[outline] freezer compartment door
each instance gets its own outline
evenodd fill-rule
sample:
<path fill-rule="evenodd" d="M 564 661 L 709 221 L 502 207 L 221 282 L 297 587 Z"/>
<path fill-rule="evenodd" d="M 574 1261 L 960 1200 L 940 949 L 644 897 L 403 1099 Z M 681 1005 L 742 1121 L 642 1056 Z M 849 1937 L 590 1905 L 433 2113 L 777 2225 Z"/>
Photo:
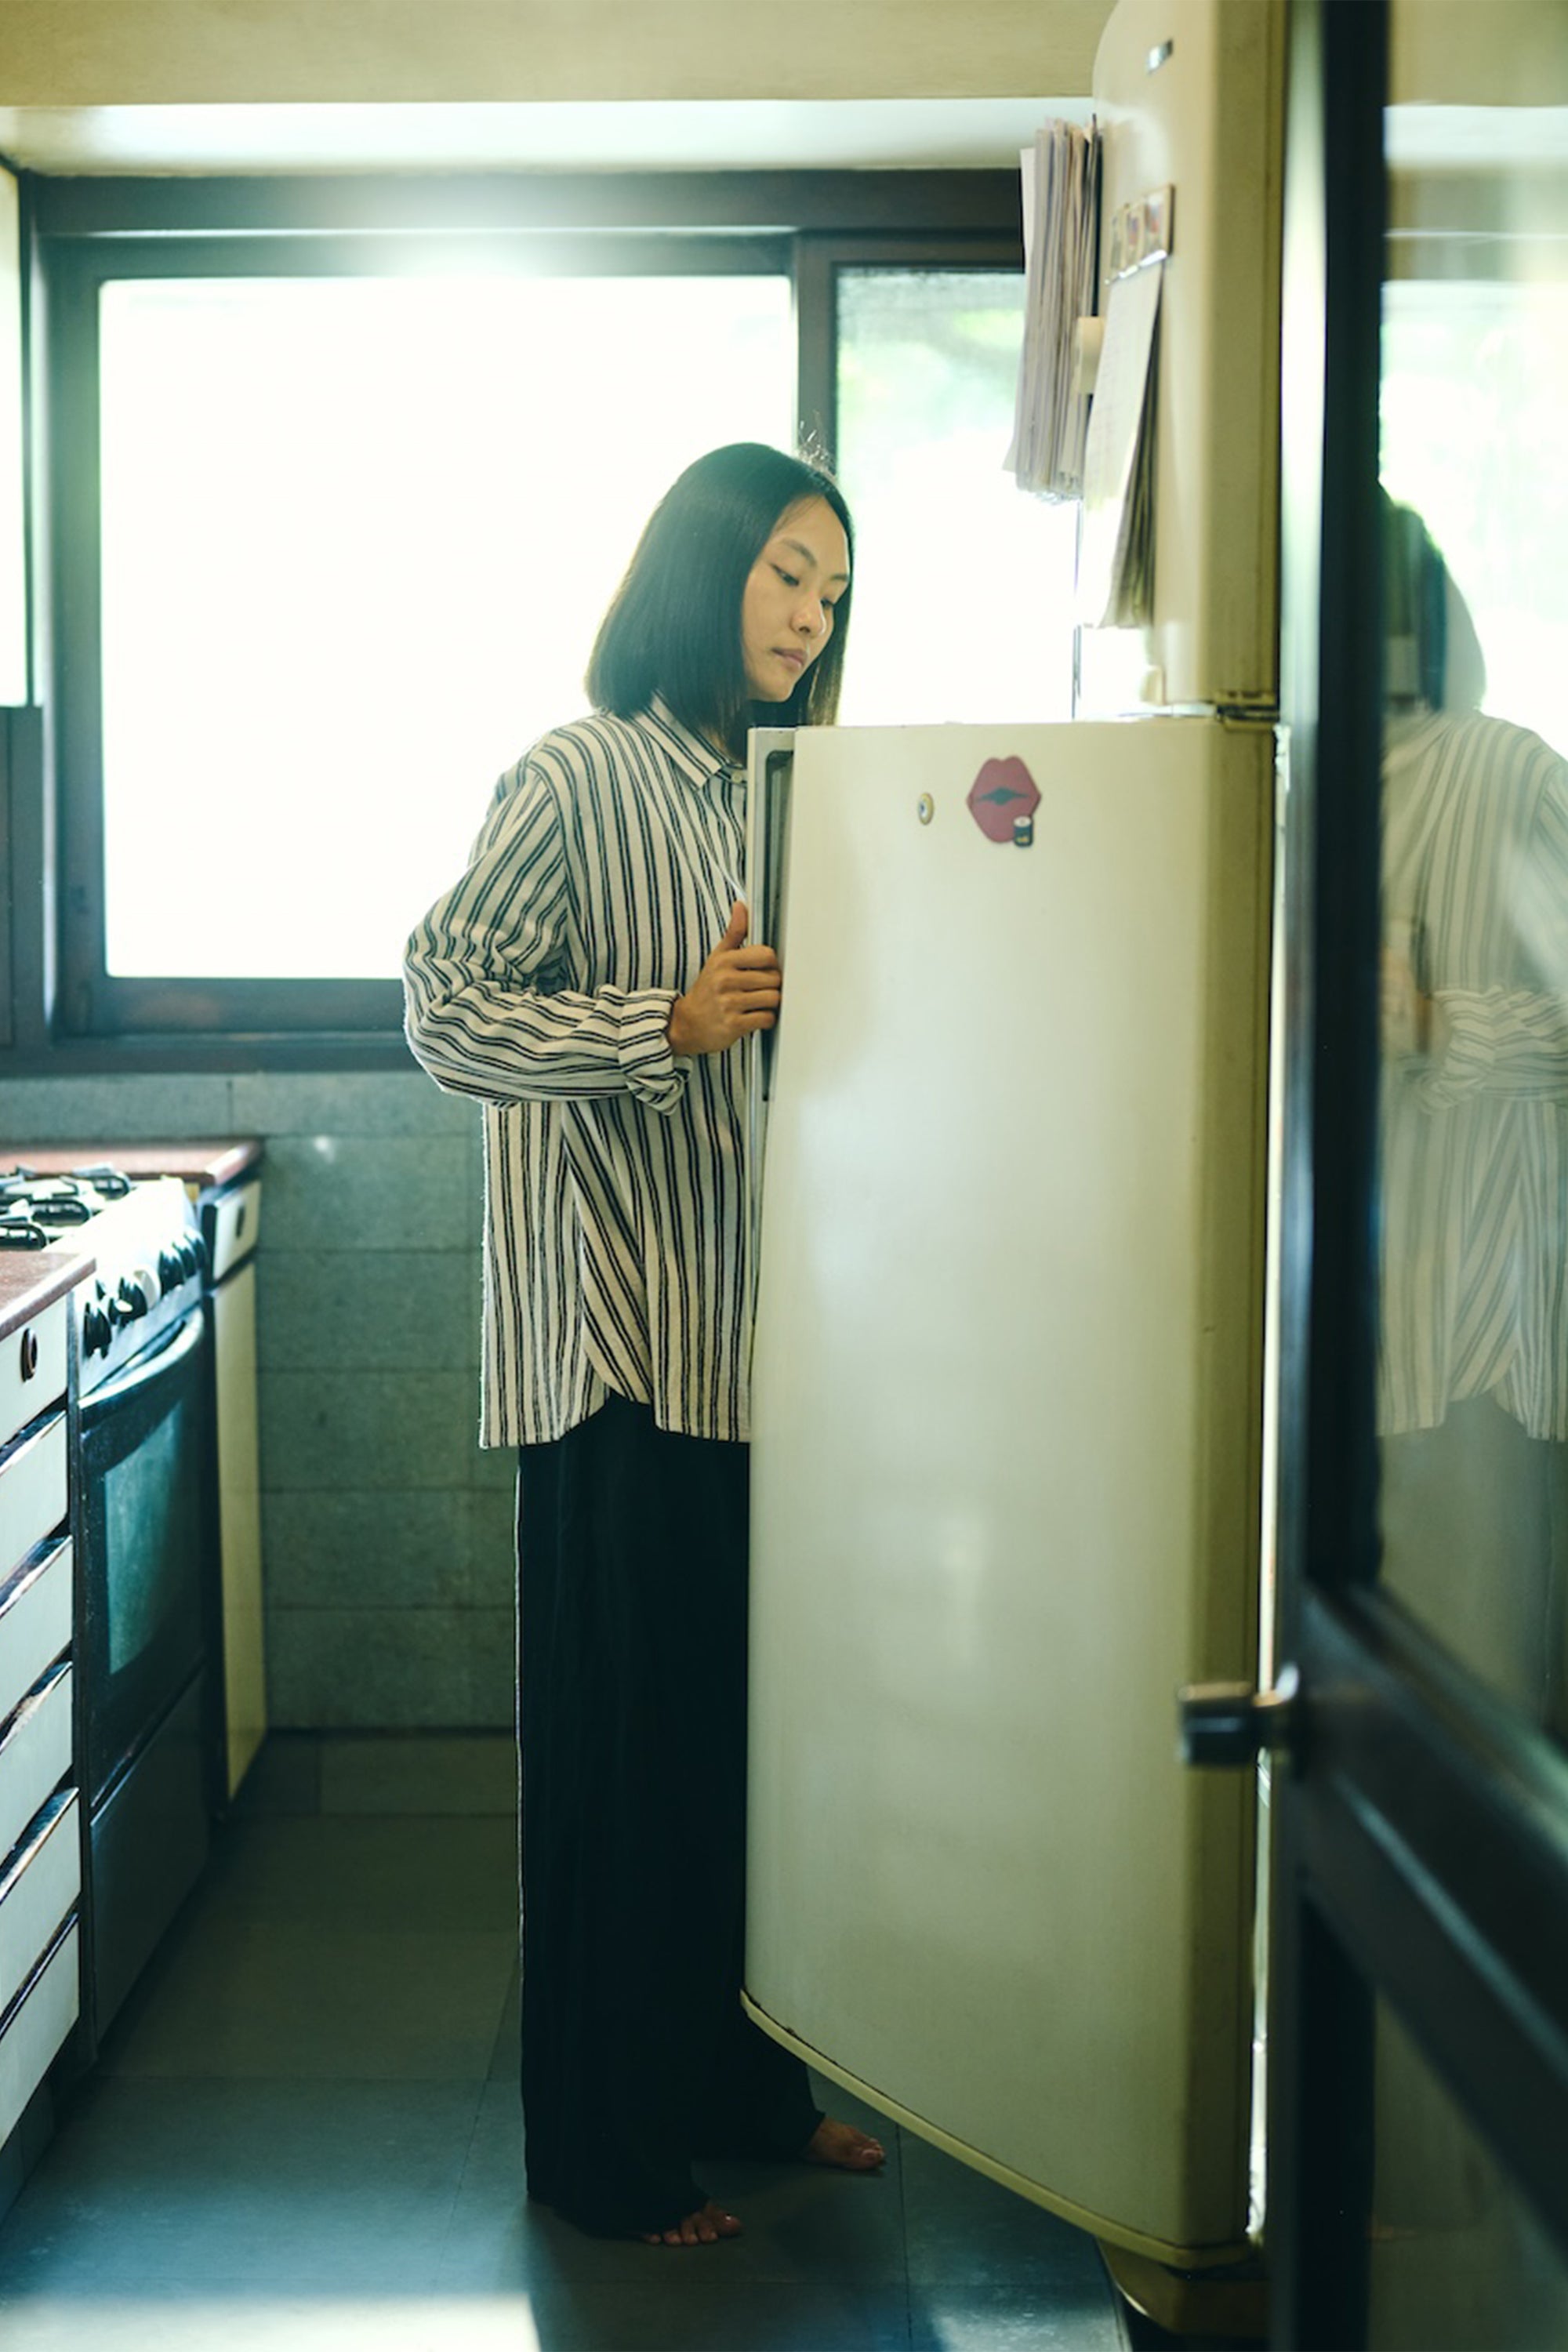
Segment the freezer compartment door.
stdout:
<path fill-rule="evenodd" d="M 802 731 L 792 777 L 784 1003 L 773 1064 L 758 1260 L 755 1355 L 748 2000 L 769 2028 L 957 2152 L 1105 2236 L 1166 2260 L 1205 2260 L 1246 2234 L 1254 1854 L 1252 1794 L 1241 1777 L 1185 1773 L 1177 1759 L 1174 1691 L 1183 1680 L 1249 1676 L 1255 1664 L 1261 1365 L 1267 946 L 1273 732 L 1162 719 L 1124 726 Z M 1021 761 L 1040 797 L 1026 847 L 1000 821 Z"/>
<path fill-rule="evenodd" d="M 1142 646 L 1150 674 L 1143 698 L 1162 704 L 1273 709 L 1279 698 L 1278 554 L 1280 266 L 1286 28 L 1285 0 L 1120 0 L 1106 20 L 1092 74 L 1095 111 L 1104 139 L 1100 267 L 1108 267 L 1117 214 L 1166 187 L 1172 188 L 1171 249 L 1160 298 L 1153 470 L 1154 616 Z M 1097 631 L 1084 644 L 1080 709 L 1104 709 Z M 1126 675 L 1114 658 L 1108 683 L 1113 690 Z"/>

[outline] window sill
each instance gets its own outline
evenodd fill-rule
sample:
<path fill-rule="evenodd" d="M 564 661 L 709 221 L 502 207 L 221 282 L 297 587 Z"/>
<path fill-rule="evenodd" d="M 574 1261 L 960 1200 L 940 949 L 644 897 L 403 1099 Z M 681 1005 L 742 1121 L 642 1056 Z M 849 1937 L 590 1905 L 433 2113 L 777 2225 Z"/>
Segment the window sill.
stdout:
<path fill-rule="evenodd" d="M 78 1038 L 0 1048 L 0 1079 L 142 1074 L 304 1072 L 383 1073 L 416 1067 L 401 1030 L 355 1032 L 130 1034 L 110 1038 Z"/>

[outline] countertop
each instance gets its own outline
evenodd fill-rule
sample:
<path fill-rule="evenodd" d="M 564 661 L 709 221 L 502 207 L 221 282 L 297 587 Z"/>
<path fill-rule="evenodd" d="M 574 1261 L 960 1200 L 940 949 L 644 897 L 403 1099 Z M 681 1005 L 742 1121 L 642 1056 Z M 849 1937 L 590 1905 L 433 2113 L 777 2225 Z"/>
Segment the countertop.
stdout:
<path fill-rule="evenodd" d="M 97 1261 L 90 1253 L 56 1245 L 37 1252 L 0 1251 L 0 1339 L 5 1339 L 27 1324 L 93 1271 Z"/>
<path fill-rule="evenodd" d="M 69 1144 L 0 1142 L 0 1171 L 17 1162 L 45 1174 L 67 1172 L 80 1165 L 106 1162 L 135 1179 L 169 1175 L 199 1191 L 232 1184 L 263 1159 L 264 1145 L 258 1137 L 124 1141 L 100 1139 Z"/>

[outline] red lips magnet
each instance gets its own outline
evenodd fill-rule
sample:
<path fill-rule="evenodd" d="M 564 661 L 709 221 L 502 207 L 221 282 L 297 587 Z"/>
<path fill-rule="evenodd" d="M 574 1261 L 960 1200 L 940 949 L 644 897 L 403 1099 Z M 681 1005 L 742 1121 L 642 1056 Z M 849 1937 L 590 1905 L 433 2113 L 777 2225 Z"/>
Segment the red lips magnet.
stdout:
<path fill-rule="evenodd" d="M 967 796 L 967 805 L 981 831 L 993 842 L 1013 844 L 1018 821 L 1031 819 L 1040 802 L 1040 793 L 1022 759 L 988 760 L 982 767 Z"/>

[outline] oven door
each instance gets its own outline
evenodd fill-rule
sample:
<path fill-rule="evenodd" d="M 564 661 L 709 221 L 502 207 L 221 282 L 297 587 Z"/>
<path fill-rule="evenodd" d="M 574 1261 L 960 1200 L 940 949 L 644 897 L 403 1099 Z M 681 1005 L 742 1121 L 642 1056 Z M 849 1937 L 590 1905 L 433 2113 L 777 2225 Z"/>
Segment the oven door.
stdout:
<path fill-rule="evenodd" d="M 82 2055 L 87 2060 L 205 1867 L 209 1849 L 213 1732 L 206 1633 L 215 1543 L 211 1483 L 210 1395 L 205 1318 L 198 1305 L 166 1340 L 82 1401 L 80 1414 L 83 1658 L 80 1692 L 83 1782 L 89 1796 Z"/>
<path fill-rule="evenodd" d="M 205 1651 L 205 1571 L 210 1526 L 210 1437 L 205 1324 L 199 1306 L 183 1320 L 171 1339 L 82 1400 L 80 1418 L 86 1787 L 94 1808 L 108 1795 L 202 1666 Z"/>

